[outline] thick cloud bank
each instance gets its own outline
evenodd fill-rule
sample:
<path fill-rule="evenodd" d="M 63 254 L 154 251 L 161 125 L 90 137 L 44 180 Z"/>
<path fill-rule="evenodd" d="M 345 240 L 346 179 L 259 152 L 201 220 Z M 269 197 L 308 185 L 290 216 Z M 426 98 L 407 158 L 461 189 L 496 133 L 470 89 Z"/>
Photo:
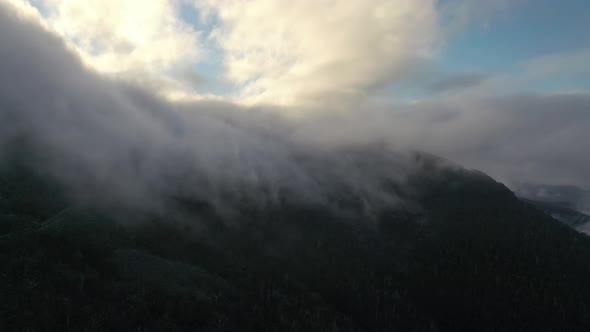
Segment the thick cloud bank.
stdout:
<path fill-rule="evenodd" d="M 284 200 L 305 200 L 319 203 L 334 202 L 341 193 L 349 193 L 366 208 L 396 202 L 397 198 L 384 188 L 384 180 L 401 183 L 414 166 L 406 155 L 381 146 L 395 146 L 397 151 L 418 149 L 441 155 L 470 167 L 478 168 L 504 180 L 547 182 L 566 182 L 589 186 L 587 171 L 590 167 L 590 157 L 586 152 L 590 139 L 590 95 L 583 93 L 542 96 L 526 95 L 493 98 L 451 97 L 433 102 L 385 107 L 365 104 L 354 110 L 336 112 L 328 102 L 318 110 L 294 119 L 278 116 L 282 110 L 246 109 L 227 103 L 173 103 L 160 99 L 151 91 L 106 78 L 86 68 L 62 40 L 31 20 L 19 15 L 6 4 L 0 4 L 0 151 L 5 158 L 17 155 L 66 184 L 71 193 L 83 200 L 94 199 L 97 193 L 112 200 L 157 208 L 162 204 L 162 197 L 196 197 L 221 207 L 229 201 L 255 200 L 262 204 Z"/>
<path fill-rule="evenodd" d="M 546 95 L 526 94 L 492 97 L 456 96 L 434 101 L 387 107 L 370 107 L 363 110 L 337 114 L 330 113 L 310 118 L 307 125 L 302 127 L 304 137 L 311 137 L 331 143 L 344 142 L 383 140 L 402 147 L 427 151 L 452 160 L 466 167 L 479 169 L 507 183 L 520 182 L 530 182 L 542 184 L 565 184 L 590 187 L 590 156 L 587 152 L 590 148 L 590 94 L 585 92 Z"/>
<path fill-rule="evenodd" d="M 404 167 L 402 163 L 393 160 L 384 167 L 377 165 L 364 165 L 362 160 L 342 159 L 337 152 L 313 146 L 312 142 L 296 142 L 292 138 L 295 126 L 268 111 L 242 109 L 223 103 L 172 104 L 152 96 L 148 91 L 104 78 L 83 68 L 80 61 L 66 48 L 61 40 L 35 24 L 11 14 L 4 7 L 0 15 L 0 103 L 0 147 L 6 158 L 16 155 L 65 183 L 74 195 L 82 199 L 94 199 L 97 193 L 114 201 L 124 201 L 142 206 L 159 206 L 161 197 L 188 197 L 206 200 L 214 205 L 224 205 L 226 201 L 257 200 L 261 205 L 287 198 L 294 200 L 308 200 L 318 203 L 332 200 L 331 196 L 343 190 L 370 204 L 391 203 L 394 198 L 381 191 L 379 177 L 394 179 L 397 173 L 391 166 Z M 381 159 L 399 159 L 395 153 Z"/>

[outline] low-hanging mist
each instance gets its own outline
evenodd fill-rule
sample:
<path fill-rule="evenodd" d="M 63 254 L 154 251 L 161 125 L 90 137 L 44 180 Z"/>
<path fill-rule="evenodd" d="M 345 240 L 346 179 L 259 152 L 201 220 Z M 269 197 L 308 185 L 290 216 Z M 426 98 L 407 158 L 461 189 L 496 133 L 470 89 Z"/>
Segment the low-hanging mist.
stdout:
<path fill-rule="evenodd" d="M 262 205 L 276 203 L 286 199 L 331 205 L 340 194 L 353 195 L 367 210 L 396 203 L 400 200 L 386 184 L 402 184 L 416 166 L 409 151 L 420 150 L 431 152 L 484 170 L 508 180 L 525 172 L 535 180 L 552 175 L 554 180 L 581 181 L 590 162 L 587 155 L 577 151 L 575 142 L 590 141 L 586 127 L 590 117 L 586 111 L 590 98 L 587 94 L 500 97 L 487 99 L 467 98 L 460 102 L 451 98 L 433 102 L 409 105 L 383 106 L 360 101 L 349 108 L 326 104 L 311 110 L 297 110 L 273 107 L 244 107 L 221 101 L 171 102 L 157 97 L 148 89 L 104 77 L 86 67 L 60 38 L 15 11 L 3 3 L 0 20 L 0 151 L 4 158 L 17 158 L 63 184 L 71 196 L 83 202 L 124 202 L 128 205 L 159 210 L 170 197 L 189 197 L 206 201 L 216 207 L 228 207 L 234 202 L 247 199 Z M 562 113 L 556 114 L 552 108 L 560 108 Z"/>
<path fill-rule="evenodd" d="M 368 204 L 391 204 L 396 198 L 381 189 L 383 178 L 399 182 L 409 166 L 397 152 L 380 157 L 386 165 L 372 165 L 359 154 L 347 157 L 346 151 L 354 152 L 350 145 L 340 147 L 336 150 L 301 138 L 296 123 L 278 115 L 277 110 L 247 109 L 221 102 L 173 103 L 151 96 L 150 91 L 101 77 L 84 67 L 57 37 L 22 19 L 3 11 L 0 15 L 1 32 L 0 97 L 2 104 L 0 135 L 1 150 L 5 159 L 14 158 L 64 184 L 69 194 L 81 202 L 114 203 L 157 210 L 163 208 L 164 201 L 173 197 L 189 197 L 206 201 L 216 207 L 229 207 L 233 202 L 246 199 L 258 204 L 275 203 L 285 198 L 324 204 L 343 191 L 356 196 Z"/>

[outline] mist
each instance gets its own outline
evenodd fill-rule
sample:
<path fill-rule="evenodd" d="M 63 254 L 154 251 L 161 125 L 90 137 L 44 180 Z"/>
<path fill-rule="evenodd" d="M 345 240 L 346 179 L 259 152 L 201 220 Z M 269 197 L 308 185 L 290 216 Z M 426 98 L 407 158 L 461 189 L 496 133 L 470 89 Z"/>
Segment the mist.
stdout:
<path fill-rule="evenodd" d="M 102 204 L 124 204 L 133 207 L 158 211 L 165 208 L 166 198 L 183 197 L 205 201 L 218 208 L 230 208 L 233 202 L 247 199 L 261 205 L 276 203 L 285 198 L 323 205 L 343 190 L 371 204 L 390 204 L 396 199 L 380 188 L 383 177 L 400 182 L 407 166 L 396 152 L 379 158 L 390 161 L 390 167 L 381 169 L 376 165 L 361 165 L 365 162 L 337 152 L 354 146 L 348 145 L 333 149 L 318 145 L 310 140 L 295 139 L 300 132 L 293 120 L 281 115 L 281 109 L 247 108 L 224 102 L 173 103 L 160 98 L 144 88 L 103 77 L 85 67 L 60 39 L 36 25 L 3 10 L 0 16 L 0 78 L 0 98 L 2 105 L 0 116 L 0 147 L 4 158 L 16 158 L 64 185 L 70 196 L 79 202 Z"/>
<path fill-rule="evenodd" d="M 0 159 L 18 158 L 36 170 L 57 180 L 76 201 L 87 204 L 123 204 L 135 208 L 163 211 L 171 197 L 185 197 L 204 201 L 219 209 L 231 210 L 233 203 L 248 200 L 260 205 L 276 204 L 285 200 L 315 204 L 333 204 L 339 196 L 350 195 L 363 204 L 362 211 L 398 204 L 401 198 L 385 187 L 384 181 L 402 186 L 416 167 L 412 151 L 423 151 L 442 156 L 471 168 L 481 169 L 504 181 L 521 180 L 589 184 L 586 175 L 590 160 L 582 147 L 590 142 L 589 116 L 590 96 L 584 93 L 557 95 L 523 95 L 499 97 L 447 97 L 423 103 L 379 105 L 360 99 L 346 107 L 327 102 L 309 109 L 273 106 L 247 107 L 224 101 L 175 102 L 164 99 L 149 88 L 106 77 L 92 70 L 58 37 L 34 21 L 16 13 L 7 4 L 0 4 Z"/>

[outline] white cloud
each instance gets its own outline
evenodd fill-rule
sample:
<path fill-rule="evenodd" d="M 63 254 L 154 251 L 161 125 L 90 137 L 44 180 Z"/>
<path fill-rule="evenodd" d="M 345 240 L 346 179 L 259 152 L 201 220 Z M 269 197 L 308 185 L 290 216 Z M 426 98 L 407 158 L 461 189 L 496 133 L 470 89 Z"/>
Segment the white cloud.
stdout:
<path fill-rule="evenodd" d="M 235 98 L 241 102 L 291 105 L 298 103 L 331 100 L 349 101 L 365 95 L 372 89 L 407 76 L 412 66 L 434 54 L 440 34 L 435 0 L 381 0 L 363 1 L 323 0 L 317 1 L 227 0 L 3 0 L 36 7 L 42 15 L 43 24 L 64 38 L 86 63 L 100 72 L 131 80 L 171 96 L 183 98 L 195 97 L 195 83 L 185 78 L 196 75 L 186 75 L 186 71 L 193 71 L 205 51 L 200 40 L 202 33 L 181 19 L 181 4 L 193 3 L 203 16 L 216 17 L 210 38 L 219 48 L 229 81 L 234 83 Z"/>
<path fill-rule="evenodd" d="M 24 18 L 34 22 L 41 22 L 41 17 L 37 9 L 29 3 L 23 0 L 1 0 L 5 3 L 8 4 L 10 8 L 14 9 L 14 13 L 21 17 L 19 18 Z"/>
<path fill-rule="evenodd" d="M 101 72 L 133 81 L 175 99 L 222 98 L 233 97 L 238 102 L 250 104 L 264 103 L 286 105 L 307 105 L 336 108 L 378 93 L 385 91 L 387 101 L 395 98 L 390 84 L 406 85 L 418 66 L 423 70 L 455 28 L 485 21 L 523 1 L 448 0 L 444 2 L 427 0 L 149 0 L 0 0 L 18 6 L 20 13 L 36 20 L 59 35 L 79 54 L 86 64 Z M 559 54 L 532 61 L 517 75 L 495 75 L 481 84 L 458 90 L 452 93 L 487 95 L 525 86 L 531 82 L 562 75 L 568 78 L 585 79 L 588 71 L 585 65 L 588 49 L 574 54 Z M 195 67 L 207 52 L 220 58 L 230 84 L 223 83 L 224 91 L 218 96 L 197 93 L 203 86 Z M 200 22 L 187 23 L 181 17 L 186 4 L 192 4 L 209 21 L 202 25 L 211 32 L 197 31 L 195 27 Z M 208 50 L 204 46 L 214 46 L 220 49 Z M 216 72 L 209 76 L 222 76 Z"/>
<path fill-rule="evenodd" d="M 435 50 L 438 32 L 438 18 L 434 0 L 359 0 L 339 1 L 331 0 L 299 1 L 251 0 L 196 0 L 195 4 L 201 12 L 215 16 L 219 24 L 212 34 L 225 54 L 225 64 L 228 78 L 236 83 L 239 88 L 239 99 L 250 103 L 263 102 L 282 104 L 290 104 L 334 97 L 363 95 L 369 89 L 407 74 L 408 67 L 421 59 L 430 57 Z"/>
<path fill-rule="evenodd" d="M 25 0 L 9 0 L 13 2 L 20 2 L 23 7 L 34 5 L 42 14 L 45 25 L 64 38 L 80 55 L 86 64 L 100 72 L 135 81 L 153 88 L 166 94 L 176 94 L 185 93 L 191 89 L 190 82 L 185 81 L 180 73 L 184 71 L 190 71 L 197 62 L 203 51 L 200 49 L 199 34 L 193 27 L 181 20 L 179 3 L 173 0 L 33 0 L 29 3 Z"/>

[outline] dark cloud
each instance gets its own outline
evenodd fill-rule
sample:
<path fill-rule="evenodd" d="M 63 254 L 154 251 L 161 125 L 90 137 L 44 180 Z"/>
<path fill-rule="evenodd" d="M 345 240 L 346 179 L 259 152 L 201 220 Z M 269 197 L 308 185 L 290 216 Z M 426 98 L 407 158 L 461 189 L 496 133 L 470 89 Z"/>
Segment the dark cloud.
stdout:
<path fill-rule="evenodd" d="M 442 93 L 446 92 L 459 90 L 471 87 L 474 87 L 482 83 L 487 80 L 490 76 L 480 73 L 463 73 L 445 77 L 430 84 L 427 88 L 428 91 L 438 93 Z"/>

